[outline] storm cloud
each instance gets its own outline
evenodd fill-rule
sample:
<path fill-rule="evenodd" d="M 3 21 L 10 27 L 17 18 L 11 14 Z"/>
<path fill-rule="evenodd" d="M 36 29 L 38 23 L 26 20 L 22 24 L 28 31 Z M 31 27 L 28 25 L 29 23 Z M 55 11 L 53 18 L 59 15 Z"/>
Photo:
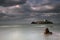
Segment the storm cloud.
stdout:
<path fill-rule="evenodd" d="M 19 4 L 25 4 L 26 2 L 26 0 L 0 0 L 0 5 L 3 6 L 11 6 Z"/>
<path fill-rule="evenodd" d="M 55 23 L 60 23 L 59 19 L 60 21 L 60 3 L 59 5 L 60 1 L 58 0 L 32 0 L 34 1 L 30 0 L 0 0 L 0 22 L 6 22 L 4 21 L 8 22 L 12 22 L 23 23 L 29 23 L 33 21 L 42 20 L 46 19 L 54 22 Z"/>

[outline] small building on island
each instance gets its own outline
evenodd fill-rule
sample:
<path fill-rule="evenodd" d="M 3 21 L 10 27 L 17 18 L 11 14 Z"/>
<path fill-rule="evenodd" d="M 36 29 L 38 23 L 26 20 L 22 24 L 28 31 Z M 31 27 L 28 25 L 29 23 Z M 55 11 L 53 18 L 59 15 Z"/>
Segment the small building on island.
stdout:
<path fill-rule="evenodd" d="M 30 23 L 32 24 L 53 24 L 53 22 L 46 20 L 42 21 L 38 21 Z"/>

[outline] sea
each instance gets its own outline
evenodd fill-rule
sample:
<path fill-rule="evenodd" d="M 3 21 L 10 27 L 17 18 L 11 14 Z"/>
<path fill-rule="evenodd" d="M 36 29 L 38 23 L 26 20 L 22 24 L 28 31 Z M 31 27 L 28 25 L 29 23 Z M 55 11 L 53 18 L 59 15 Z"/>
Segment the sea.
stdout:
<path fill-rule="evenodd" d="M 14 25 L 0 25 L 0 40 L 60 40 L 60 24 L 16 24 Z M 45 28 L 49 28 L 49 32 L 50 31 L 54 34 L 50 35 L 46 35 L 44 34 L 45 30 Z"/>

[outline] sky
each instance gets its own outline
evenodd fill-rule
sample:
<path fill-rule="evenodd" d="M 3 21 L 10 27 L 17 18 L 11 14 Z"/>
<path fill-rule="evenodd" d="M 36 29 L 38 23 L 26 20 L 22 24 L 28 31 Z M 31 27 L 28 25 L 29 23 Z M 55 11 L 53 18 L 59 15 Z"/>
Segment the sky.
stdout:
<path fill-rule="evenodd" d="M 60 0 L 0 0 L 0 24 L 4 24 L 5 22 L 5 24 L 10 23 L 14 24 L 12 23 L 21 24 L 25 24 L 29 23 L 29 24 L 33 21 L 42 20 L 46 19 L 55 23 L 60 23 Z"/>

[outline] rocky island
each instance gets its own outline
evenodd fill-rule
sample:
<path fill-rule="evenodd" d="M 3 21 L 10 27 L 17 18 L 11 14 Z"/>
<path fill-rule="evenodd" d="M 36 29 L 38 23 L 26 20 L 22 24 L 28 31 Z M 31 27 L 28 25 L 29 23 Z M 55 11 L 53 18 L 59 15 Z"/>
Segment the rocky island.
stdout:
<path fill-rule="evenodd" d="M 38 21 L 30 23 L 32 24 L 53 24 L 53 22 L 46 20 L 42 21 Z"/>

